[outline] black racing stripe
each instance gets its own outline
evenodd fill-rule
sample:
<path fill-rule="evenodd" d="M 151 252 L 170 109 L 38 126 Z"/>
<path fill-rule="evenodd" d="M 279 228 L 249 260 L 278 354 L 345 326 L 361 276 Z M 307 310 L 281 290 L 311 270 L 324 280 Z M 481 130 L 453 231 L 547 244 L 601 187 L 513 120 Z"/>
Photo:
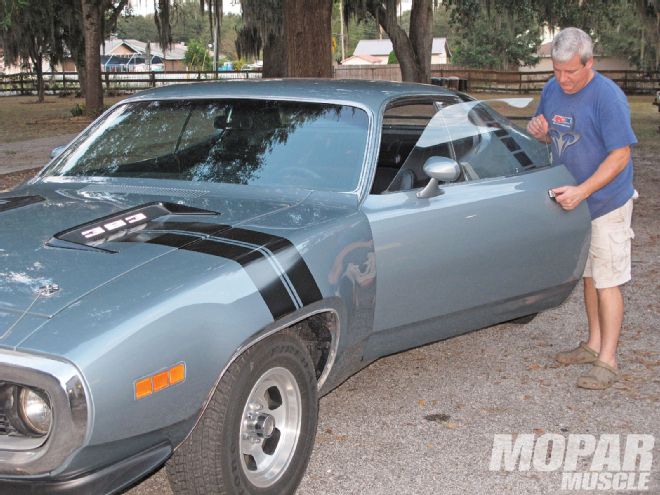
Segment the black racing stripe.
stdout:
<path fill-rule="evenodd" d="M 524 151 L 525 150 L 522 150 L 515 153 L 514 152 L 514 156 L 520 164 L 524 167 L 526 167 L 533 164 L 533 162 L 529 157 Z"/>
<path fill-rule="evenodd" d="M 184 248 L 189 244 L 193 243 L 199 240 L 199 237 L 173 233 L 154 234 L 148 233 L 137 233 L 129 236 L 122 240 L 124 242 L 137 242 L 162 245 L 180 249 Z"/>
<path fill-rule="evenodd" d="M 150 222 L 145 228 L 146 230 L 155 231 L 181 231 L 209 235 L 217 234 L 230 228 L 230 226 L 222 224 L 202 222 L 191 222 L 169 221 L 159 221 L 155 222 Z"/>
<path fill-rule="evenodd" d="M 277 319 L 296 310 L 296 306 L 279 275 L 261 252 L 250 248 L 209 240 L 200 240 L 181 248 L 190 251 L 198 252 L 215 256 L 219 256 L 234 260 L 242 266 L 260 292 L 274 319 Z"/>
<path fill-rule="evenodd" d="M 33 195 L 31 196 L 24 196 L 16 197 L 0 198 L 0 212 L 3 212 L 22 207 L 32 204 L 45 201 L 44 197 L 37 195 Z"/>
<path fill-rule="evenodd" d="M 294 311 L 296 307 L 279 274 L 258 248 L 263 247 L 272 252 L 281 266 L 285 269 L 287 275 L 304 306 L 322 299 L 322 294 L 306 263 L 296 248 L 288 239 L 261 232 L 215 224 L 176 222 L 163 222 L 158 229 L 148 231 L 131 234 L 123 240 L 130 242 L 143 242 L 168 246 L 230 259 L 239 263 L 246 271 L 259 291 L 275 319 Z M 218 239 L 205 239 L 195 236 L 169 232 L 159 233 L 161 225 L 165 229 L 182 231 L 203 235 L 208 234 L 215 229 L 219 231 L 230 229 L 215 235 Z M 255 245 L 254 248 L 223 243 L 221 239 Z"/>
<path fill-rule="evenodd" d="M 288 239 L 270 234 L 239 228 L 234 228 L 221 234 L 221 237 L 242 242 L 260 245 L 265 247 L 273 253 L 291 281 L 303 305 L 307 305 L 322 299 L 322 294 L 308 266 L 296 248 Z"/>
<path fill-rule="evenodd" d="M 142 242 L 167 246 L 189 251 L 230 259 L 240 264 L 256 286 L 274 319 L 277 319 L 296 310 L 296 306 L 279 275 L 261 252 L 255 249 L 223 243 L 219 241 L 199 238 L 182 234 L 168 233 L 154 235 L 149 233 L 138 233 L 125 240 L 132 242 Z"/>

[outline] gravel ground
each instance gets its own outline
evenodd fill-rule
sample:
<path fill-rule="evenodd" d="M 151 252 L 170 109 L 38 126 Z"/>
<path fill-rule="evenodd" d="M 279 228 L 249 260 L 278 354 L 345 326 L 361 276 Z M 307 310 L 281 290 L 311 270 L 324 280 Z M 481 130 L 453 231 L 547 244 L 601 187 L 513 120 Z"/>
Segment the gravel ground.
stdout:
<path fill-rule="evenodd" d="M 561 472 L 517 471 L 488 471 L 494 434 L 553 433 L 566 436 L 577 433 L 625 435 L 635 433 L 658 435 L 660 431 L 660 278 L 660 172 L 656 155 L 635 149 L 636 186 L 641 195 L 635 205 L 634 222 L 633 282 L 624 287 L 626 314 L 620 348 L 621 381 L 602 393 L 577 389 L 574 382 L 585 366 L 562 367 L 555 364 L 551 355 L 584 339 L 586 324 L 579 287 L 562 306 L 543 313 L 527 325 L 504 324 L 381 359 L 360 372 L 321 400 L 316 444 L 307 473 L 298 491 L 300 495 L 324 494 L 359 495 L 400 494 L 552 494 L 561 492 Z M 129 495 L 171 494 L 163 469 L 125 493 Z M 660 441 L 655 443 L 648 494 L 660 494 Z M 0 176 L 0 190 L 26 178 L 32 171 Z M 587 471 L 588 464 L 577 469 Z"/>

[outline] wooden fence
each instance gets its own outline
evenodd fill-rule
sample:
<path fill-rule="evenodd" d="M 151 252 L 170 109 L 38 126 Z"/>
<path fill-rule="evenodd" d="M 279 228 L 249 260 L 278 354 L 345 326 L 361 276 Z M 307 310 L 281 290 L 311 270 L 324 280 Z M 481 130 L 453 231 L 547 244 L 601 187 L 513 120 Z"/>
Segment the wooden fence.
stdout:
<path fill-rule="evenodd" d="M 107 92 L 132 92 L 159 86 L 178 83 L 187 83 L 214 80 L 243 79 L 261 78 L 261 72 L 239 71 L 205 72 L 169 71 L 167 72 L 105 72 L 101 74 L 103 88 Z M 36 94 L 37 90 L 36 74 L 31 73 L 21 73 L 9 75 L 0 75 L 0 95 L 27 95 Z M 75 93 L 81 89 L 77 72 L 44 72 L 45 90 L 47 94 Z"/>
<path fill-rule="evenodd" d="M 547 80 L 554 75 L 552 71 L 527 72 L 486 70 L 458 67 L 449 65 L 431 65 L 431 77 L 456 77 L 467 80 L 468 91 L 501 91 L 523 93 L 540 91 Z M 605 70 L 599 72 L 617 83 L 627 94 L 650 94 L 660 89 L 660 72 L 648 73 L 637 71 L 611 71 Z M 401 81 L 399 65 L 357 65 L 355 66 L 335 66 L 335 78 L 354 79 L 386 80 Z"/>
<path fill-rule="evenodd" d="M 547 80 L 552 76 L 552 72 L 512 72 L 473 69 L 446 65 L 432 65 L 432 77 L 459 78 L 467 80 L 467 91 L 497 91 L 523 93 L 540 91 Z M 261 78 L 261 73 L 248 71 L 204 72 L 182 72 L 108 72 L 102 73 L 103 88 L 108 92 L 131 92 L 168 84 L 216 80 Z M 648 73 L 634 71 L 601 71 L 602 74 L 613 80 L 628 94 L 651 94 L 660 89 L 660 72 Z M 399 65 L 364 65 L 362 66 L 335 66 L 334 77 L 338 79 L 360 79 L 401 81 Z M 23 95 L 36 94 L 36 76 L 30 72 L 0 76 L 0 95 Z M 44 73 L 47 94 L 60 94 L 64 92 L 75 92 L 79 90 L 79 82 L 76 72 Z"/>

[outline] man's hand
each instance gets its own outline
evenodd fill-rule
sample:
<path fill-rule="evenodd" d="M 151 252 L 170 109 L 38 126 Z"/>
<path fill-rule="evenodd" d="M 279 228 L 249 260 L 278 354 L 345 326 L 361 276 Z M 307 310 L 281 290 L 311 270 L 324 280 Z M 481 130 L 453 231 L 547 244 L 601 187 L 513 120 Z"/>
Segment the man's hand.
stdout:
<path fill-rule="evenodd" d="M 538 140 L 547 143 L 550 141 L 548 134 L 549 128 L 548 124 L 546 120 L 542 114 L 534 117 L 530 120 L 527 126 L 527 130 L 532 136 Z"/>
<path fill-rule="evenodd" d="M 579 186 L 562 186 L 551 190 L 555 195 L 556 202 L 564 209 L 568 211 L 576 208 L 581 202 L 587 198 L 587 196 Z"/>

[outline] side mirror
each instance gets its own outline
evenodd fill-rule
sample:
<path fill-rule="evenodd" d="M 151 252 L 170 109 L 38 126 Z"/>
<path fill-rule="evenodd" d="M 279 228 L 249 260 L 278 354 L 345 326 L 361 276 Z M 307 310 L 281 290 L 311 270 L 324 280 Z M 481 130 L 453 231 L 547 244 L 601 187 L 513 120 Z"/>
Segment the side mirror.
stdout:
<path fill-rule="evenodd" d="M 53 149 L 52 150 L 50 154 L 50 158 L 53 159 L 60 155 L 65 149 L 68 145 L 67 143 L 66 145 L 62 145 L 57 147 Z"/>
<path fill-rule="evenodd" d="M 438 156 L 434 156 L 429 158 L 423 166 L 424 171 L 431 179 L 424 189 L 417 193 L 417 198 L 427 198 L 439 195 L 442 191 L 438 187 L 439 182 L 452 182 L 457 180 L 460 176 L 461 171 L 460 167 L 456 161 L 450 158 Z"/>

